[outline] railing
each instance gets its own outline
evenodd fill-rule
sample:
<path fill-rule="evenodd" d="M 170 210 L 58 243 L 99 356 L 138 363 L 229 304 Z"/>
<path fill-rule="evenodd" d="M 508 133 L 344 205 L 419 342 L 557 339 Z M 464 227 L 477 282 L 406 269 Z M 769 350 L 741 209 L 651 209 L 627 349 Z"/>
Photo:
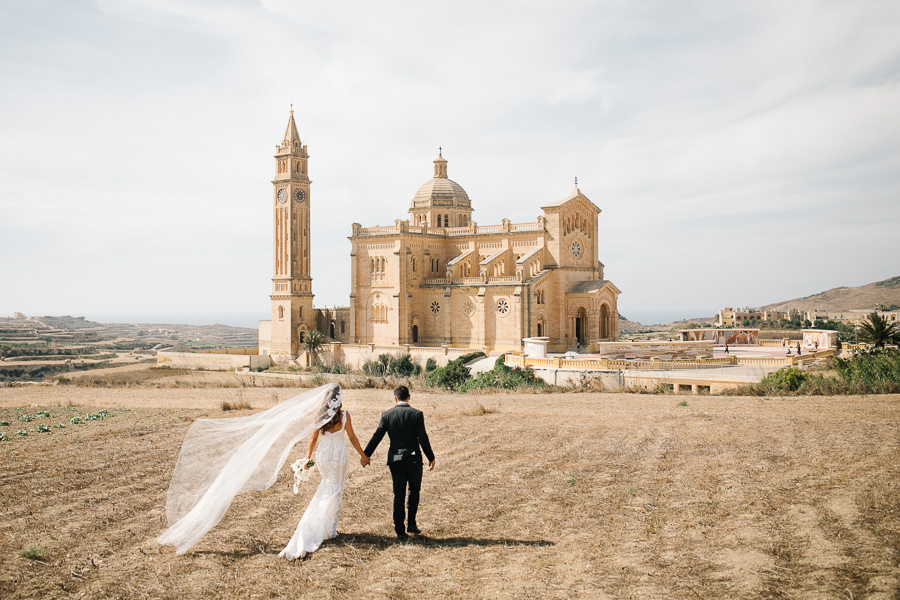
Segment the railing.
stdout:
<path fill-rule="evenodd" d="M 510 226 L 510 231 L 539 231 L 544 230 L 537 221 L 532 223 L 512 224 Z"/>
<path fill-rule="evenodd" d="M 802 361 L 812 359 L 826 358 L 827 357 L 833 356 L 837 353 L 835 349 L 830 349 L 817 352 L 813 352 L 806 354 L 794 355 L 790 357 L 785 357 L 791 359 L 791 365 L 796 365 Z"/>
<path fill-rule="evenodd" d="M 423 281 L 423 285 L 447 285 L 451 284 L 454 280 L 447 278 L 428 278 Z"/>
<path fill-rule="evenodd" d="M 793 340 L 786 338 L 787 342 L 788 343 L 784 343 L 782 339 L 758 339 L 759 346 L 766 347 L 785 346 L 785 348 L 787 344 L 797 345 L 795 344 L 801 341 L 797 339 Z"/>
<path fill-rule="evenodd" d="M 459 227 L 446 228 L 446 232 L 448 236 L 457 236 L 471 234 L 473 229 L 468 226 L 463 226 Z"/>
<path fill-rule="evenodd" d="M 689 360 L 668 361 L 652 359 L 648 360 L 640 359 L 635 360 L 598 358 L 568 359 L 562 357 L 544 358 L 527 357 L 518 353 L 506 353 L 506 365 L 512 367 L 528 367 L 540 369 L 593 370 L 663 370 L 702 369 L 720 366 L 746 366 L 769 367 L 794 366 L 802 361 L 819 359 L 834 355 L 834 349 L 805 354 L 780 357 L 738 357 L 704 358 Z"/>
<path fill-rule="evenodd" d="M 487 283 L 518 283 L 520 279 L 516 276 L 496 276 L 487 278 Z"/>
<path fill-rule="evenodd" d="M 457 227 L 443 227 L 412 225 L 405 226 L 404 231 L 410 233 L 422 234 L 424 233 L 454 237 L 466 236 L 476 234 L 512 232 L 522 232 L 543 231 L 541 224 L 537 222 L 532 223 L 508 224 L 480 226 L 474 223 Z M 368 235 L 385 235 L 401 233 L 401 226 L 379 226 L 359 228 L 357 235 L 363 236 Z"/>
<path fill-rule="evenodd" d="M 359 231 L 359 235 L 375 235 L 392 234 L 396 234 L 400 233 L 400 228 L 397 226 L 378 226 L 374 227 L 362 228 Z"/>

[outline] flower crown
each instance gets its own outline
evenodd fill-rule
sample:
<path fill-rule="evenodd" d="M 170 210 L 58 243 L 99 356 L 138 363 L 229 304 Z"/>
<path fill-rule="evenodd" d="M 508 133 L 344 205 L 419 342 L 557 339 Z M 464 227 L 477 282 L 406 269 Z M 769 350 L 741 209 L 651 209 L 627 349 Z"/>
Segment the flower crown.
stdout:
<path fill-rule="evenodd" d="M 341 389 L 338 387 L 334 396 L 327 402 L 325 414 L 329 419 L 333 417 L 342 403 Z"/>

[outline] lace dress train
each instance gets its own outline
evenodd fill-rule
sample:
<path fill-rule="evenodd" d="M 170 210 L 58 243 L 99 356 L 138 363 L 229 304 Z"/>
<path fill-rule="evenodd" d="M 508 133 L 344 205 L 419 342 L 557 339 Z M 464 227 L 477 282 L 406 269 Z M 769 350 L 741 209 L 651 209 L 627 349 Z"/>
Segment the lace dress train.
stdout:
<path fill-rule="evenodd" d="M 332 433 L 322 432 L 316 455 L 316 465 L 323 478 L 301 519 L 290 541 L 279 555 L 290 560 L 301 558 L 319 548 L 325 539 L 331 539 L 337 536 L 337 523 L 348 471 L 348 449 L 344 440 L 345 434 L 346 413 L 343 412 L 341 429 Z"/>

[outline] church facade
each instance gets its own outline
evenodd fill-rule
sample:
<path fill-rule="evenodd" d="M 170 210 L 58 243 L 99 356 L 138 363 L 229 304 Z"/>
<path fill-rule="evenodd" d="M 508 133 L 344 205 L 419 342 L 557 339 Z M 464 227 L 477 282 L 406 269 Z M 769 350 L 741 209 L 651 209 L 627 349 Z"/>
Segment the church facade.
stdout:
<path fill-rule="evenodd" d="M 309 217 L 310 183 L 307 173 L 308 150 L 300 142 L 292 114 L 283 142 L 277 148 L 273 196 L 274 214 L 274 266 L 271 322 L 260 321 L 260 353 L 298 355 L 305 332 L 313 328 L 340 342 L 389 346 L 441 346 L 517 350 L 523 348 L 523 338 L 545 337 L 552 349 L 560 350 L 618 339 L 618 289 L 604 278 L 604 264 L 598 260 L 598 208 L 576 186 L 568 196 L 543 204 L 537 221 L 481 226 L 472 219 L 473 205 L 464 189 L 448 177 L 448 161 L 440 155 L 433 161 L 434 175 L 413 195 L 407 219 L 397 219 L 392 226 L 364 227 L 356 222 L 352 226 L 350 307 L 326 310 L 314 309 L 309 266 Z"/>

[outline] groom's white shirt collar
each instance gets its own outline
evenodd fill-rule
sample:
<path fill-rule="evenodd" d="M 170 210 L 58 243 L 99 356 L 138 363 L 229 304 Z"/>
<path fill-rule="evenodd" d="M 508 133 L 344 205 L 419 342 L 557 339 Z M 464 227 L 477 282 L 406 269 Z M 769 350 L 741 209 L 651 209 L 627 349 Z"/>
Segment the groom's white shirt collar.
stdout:
<path fill-rule="evenodd" d="M 394 404 L 398 405 L 402 405 L 409 406 L 409 402 L 407 401 L 399 401 Z"/>

